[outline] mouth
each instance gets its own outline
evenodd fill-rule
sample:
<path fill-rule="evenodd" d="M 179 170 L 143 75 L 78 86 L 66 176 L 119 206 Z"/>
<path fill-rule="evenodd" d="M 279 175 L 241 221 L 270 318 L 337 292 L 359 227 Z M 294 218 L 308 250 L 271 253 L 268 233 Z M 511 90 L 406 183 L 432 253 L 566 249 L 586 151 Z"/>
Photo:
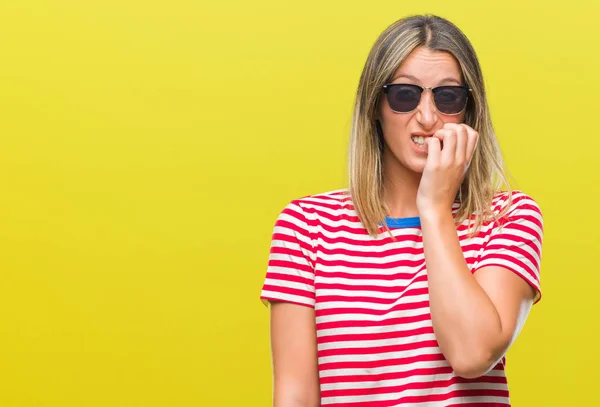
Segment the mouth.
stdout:
<path fill-rule="evenodd" d="M 426 139 L 432 136 L 433 135 L 420 134 L 416 134 L 418 135 L 413 135 L 412 134 L 411 139 L 416 146 L 422 149 L 424 149 L 426 145 Z"/>
<path fill-rule="evenodd" d="M 423 147 L 425 144 L 425 137 L 423 136 L 412 136 L 411 139 L 417 146 L 419 146 Z"/>

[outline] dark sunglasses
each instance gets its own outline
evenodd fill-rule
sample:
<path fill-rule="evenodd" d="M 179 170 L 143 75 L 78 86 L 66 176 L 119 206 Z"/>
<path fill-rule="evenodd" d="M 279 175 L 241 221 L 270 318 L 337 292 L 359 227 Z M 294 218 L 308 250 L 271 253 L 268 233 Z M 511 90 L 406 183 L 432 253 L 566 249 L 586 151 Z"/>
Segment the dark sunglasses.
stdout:
<path fill-rule="evenodd" d="M 388 104 L 393 111 L 399 113 L 408 113 L 416 109 L 421 99 L 421 96 L 424 90 L 431 90 L 433 93 L 433 100 L 438 111 L 444 114 L 451 115 L 455 115 L 461 113 L 466 107 L 469 93 L 473 90 L 466 86 L 442 86 L 431 88 L 424 88 L 420 86 L 411 84 L 395 84 L 387 84 L 383 86 L 383 90 L 387 97 Z"/>

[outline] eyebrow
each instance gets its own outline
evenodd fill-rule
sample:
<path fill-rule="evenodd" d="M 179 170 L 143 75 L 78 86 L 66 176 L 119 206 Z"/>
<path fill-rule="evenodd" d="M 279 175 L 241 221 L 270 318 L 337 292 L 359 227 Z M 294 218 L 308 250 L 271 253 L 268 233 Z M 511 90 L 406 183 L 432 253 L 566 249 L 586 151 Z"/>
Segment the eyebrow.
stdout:
<path fill-rule="evenodd" d="M 392 82 L 400 78 L 405 78 L 411 80 L 415 82 L 420 83 L 419 79 L 412 75 L 400 73 L 400 74 L 395 77 L 392 81 Z M 446 77 L 439 82 L 440 84 L 444 83 L 453 82 L 459 84 L 457 85 L 461 85 L 461 81 L 451 77 Z"/>

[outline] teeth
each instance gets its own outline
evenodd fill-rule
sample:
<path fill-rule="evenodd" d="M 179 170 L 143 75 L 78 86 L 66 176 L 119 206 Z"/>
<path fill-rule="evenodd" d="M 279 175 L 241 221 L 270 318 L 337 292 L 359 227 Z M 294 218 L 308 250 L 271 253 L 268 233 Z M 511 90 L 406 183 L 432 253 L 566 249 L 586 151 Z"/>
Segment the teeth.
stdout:
<path fill-rule="evenodd" d="M 413 136 L 411 137 L 413 141 L 414 142 L 419 145 L 421 145 L 421 146 L 425 144 L 425 138 L 421 136 Z"/>

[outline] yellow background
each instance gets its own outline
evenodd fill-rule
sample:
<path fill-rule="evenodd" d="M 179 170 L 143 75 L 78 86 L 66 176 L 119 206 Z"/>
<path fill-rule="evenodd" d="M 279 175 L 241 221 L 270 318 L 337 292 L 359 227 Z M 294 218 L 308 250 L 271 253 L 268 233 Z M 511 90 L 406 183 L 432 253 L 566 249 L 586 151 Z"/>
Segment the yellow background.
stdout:
<path fill-rule="evenodd" d="M 234 2 L 110 0 L 2 0 L 0 14 L 0 407 L 142 406 L 268 406 L 271 394 L 268 312 L 258 299 L 265 268 L 272 225 L 279 211 L 292 198 L 345 186 L 345 159 L 353 94 L 367 53 L 377 35 L 391 22 L 410 13 L 433 12 L 452 19 L 468 34 L 478 51 L 487 83 L 493 118 L 515 185 L 532 195 L 543 208 L 546 224 L 542 270 L 544 294 L 509 357 L 508 368 L 514 406 L 598 406 L 599 343 L 595 332 L 600 306 L 598 265 L 600 219 L 597 214 L 600 95 L 599 1 L 559 2 L 511 0 L 491 5 L 477 0 L 412 2 L 384 1 L 238 1 Z"/>

